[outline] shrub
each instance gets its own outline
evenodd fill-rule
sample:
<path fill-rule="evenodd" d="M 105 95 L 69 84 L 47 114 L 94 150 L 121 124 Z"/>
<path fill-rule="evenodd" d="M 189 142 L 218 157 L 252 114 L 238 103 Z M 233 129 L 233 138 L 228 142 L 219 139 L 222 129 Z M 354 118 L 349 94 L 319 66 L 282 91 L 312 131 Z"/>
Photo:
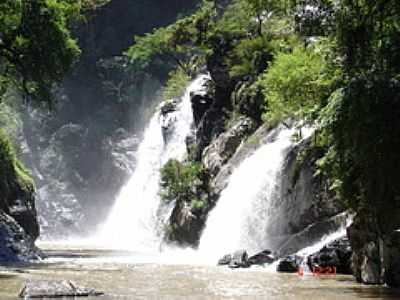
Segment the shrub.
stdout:
<path fill-rule="evenodd" d="M 318 110 L 326 105 L 327 101 L 333 89 L 336 78 L 336 70 L 329 65 L 326 60 L 323 53 L 314 48 L 296 48 L 292 53 L 279 53 L 262 78 L 261 83 L 263 87 L 266 100 L 267 110 L 263 120 L 276 121 L 280 121 L 289 117 L 308 118 L 315 118 Z"/>

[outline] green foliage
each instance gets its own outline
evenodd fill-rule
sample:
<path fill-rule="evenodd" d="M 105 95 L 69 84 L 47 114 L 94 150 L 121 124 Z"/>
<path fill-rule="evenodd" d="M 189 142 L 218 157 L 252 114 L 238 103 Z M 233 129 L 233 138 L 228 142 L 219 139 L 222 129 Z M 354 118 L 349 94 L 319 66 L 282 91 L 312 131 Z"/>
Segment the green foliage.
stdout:
<path fill-rule="evenodd" d="M 129 48 L 126 54 L 130 60 L 130 65 L 135 71 L 139 71 L 161 66 L 167 63 L 172 66 L 177 66 L 188 74 L 190 73 L 189 62 L 194 53 L 194 44 L 200 46 L 205 41 L 210 24 L 215 14 L 213 1 L 205 0 L 199 10 L 191 16 L 183 18 L 168 26 L 156 29 L 154 31 L 143 36 L 136 36 L 134 45 Z"/>
<path fill-rule="evenodd" d="M 169 160 L 161 170 L 161 185 L 162 189 L 161 196 L 163 200 L 169 202 L 174 200 L 179 201 L 184 201 L 189 203 L 194 200 L 199 201 L 197 198 L 198 197 L 197 188 L 202 185 L 201 177 L 202 169 L 201 164 L 195 162 L 187 163 L 182 163 L 176 160 Z"/>
<path fill-rule="evenodd" d="M 7 193 L 9 188 L 9 181 L 15 179 L 21 186 L 23 188 L 28 191 L 32 191 L 34 186 L 33 180 L 28 172 L 22 164 L 17 158 L 13 147 L 10 141 L 1 129 L 0 132 L 0 165 L 2 171 L 0 181 L 0 189 L 3 193 Z"/>
<path fill-rule="evenodd" d="M 233 0 L 231 4 L 226 8 L 222 16 L 215 25 L 214 32 L 211 34 L 213 35 L 221 33 L 228 33 L 234 36 L 245 36 L 252 27 L 252 23 L 246 10 L 246 2 L 241 0 Z"/>
<path fill-rule="evenodd" d="M 279 53 L 266 72 L 261 82 L 264 88 L 268 111 L 264 116 L 264 120 L 275 121 L 281 121 L 289 117 L 304 118 L 315 118 L 315 114 L 320 108 L 325 106 L 328 98 L 333 89 L 335 83 L 337 71 L 329 66 L 321 52 L 314 48 L 297 48 L 291 53 Z"/>
<path fill-rule="evenodd" d="M 247 75 L 256 75 L 263 71 L 267 66 L 268 62 L 272 59 L 272 52 L 273 50 L 267 38 L 261 36 L 261 37 L 242 39 L 234 48 L 232 52 L 228 58 L 228 62 L 227 62 L 230 67 L 230 76 L 234 77 L 238 76 L 239 77 Z"/>
<path fill-rule="evenodd" d="M 183 95 L 184 92 L 190 79 L 190 77 L 181 69 L 175 69 L 177 70 L 170 72 L 169 77 L 169 78 L 164 89 L 163 95 L 165 100 L 177 98 Z"/>
<path fill-rule="evenodd" d="M 8 135 L 12 137 L 16 137 L 19 129 L 22 126 L 20 117 L 18 114 L 17 109 L 12 105 L 15 103 L 10 103 L 12 99 L 12 101 L 19 102 L 14 98 L 17 98 L 13 96 L 8 94 L 6 100 L 8 101 L 4 101 L 0 103 L 0 128 L 2 128 Z"/>
<path fill-rule="evenodd" d="M 327 146 L 327 154 L 318 163 L 321 169 L 329 173 L 332 180 L 332 186 L 353 210 L 368 218 L 381 233 L 388 233 L 399 227 L 400 185 L 397 179 L 400 162 L 398 158 L 398 149 L 400 149 L 400 81 L 400 28 L 399 23 L 400 1 L 356 1 L 341 1 L 337 16 L 338 22 L 337 30 L 338 52 L 343 59 L 343 69 L 342 88 L 332 95 L 328 105 L 321 113 L 322 136 Z"/>
<path fill-rule="evenodd" d="M 24 93 L 40 101 L 50 103 L 53 83 L 60 82 L 80 52 L 76 42 L 71 36 L 68 26 L 70 21 L 80 16 L 80 11 L 84 5 L 81 1 L 63 0 L 4 0 L 0 5 L 0 91 L 1 97 L 11 84 Z"/>

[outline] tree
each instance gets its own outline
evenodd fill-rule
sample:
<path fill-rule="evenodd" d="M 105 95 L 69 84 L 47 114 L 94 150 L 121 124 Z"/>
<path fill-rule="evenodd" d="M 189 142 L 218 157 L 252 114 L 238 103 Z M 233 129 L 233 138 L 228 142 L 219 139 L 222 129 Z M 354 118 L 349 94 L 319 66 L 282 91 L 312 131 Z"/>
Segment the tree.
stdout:
<path fill-rule="evenodd" d="M 136 36 L 134 45 L 130 47 L 126 53 L 130 61 L 130 67 L 137 71 L 140 71 L 159 67 L 170 63 L 171 67 L 176 66 L 188 74 L 190 73 L 188 64 L 194 53 L 196 46 L 200 46 L 205 42 L 208 31 L 213 18 L 216 14 L 214 6 L 212 1 L 205 0 L 197 12 L 190 16 L 181 19 L 166 27 L 159 28 L 143 36 Z"/>
<path fill-rule="evenodd" d="M 266 71 L 261 81 L 263 87 L 266 100 L 267 113 L 263 116 L 266 121 L 281 121 L 288 117 L 307 118 L 313 117 L 314 113 L 326 105 L 328 97 L 332 92 L 337 70 L 330 67 L 322 53 L 316 49 L 311 47 L 306 49 L 302 48 L 297 48 L 291 53 L 278 53 L 270 66 Z"/>
<path fill-rule="evenodd" d="M 335 117 L 329 127 L 337 154 L 338 170 L 338 175 L 341 182 L 341 191 L 342 195 L 356 212 L 361 212 L 371 215 L 381 233 L 389 233 L 400 225 L 398 217 L 400 210 L 400 184 L 397 179 L 400 166 L 398 151 L 400 147 L 400 34 L 400 2 L 395 0 L 362 1 L 358 0 L 354 1 L 344 0 L 341 4 L 338 17 L 338 44 L 340 53 L 343 58 L 343 94 L 333 113 Z"/>
<path fill-rule="evenodd" d="M 54 84 L 61 81 L 80 52 L 78 45 L 71 35 L 68 26 L 71 21 L 78 18 L 82 9 L 92 6 L 97 1 L 47 0 L 2 0 L 0 6 L 0 97 L 11 85 L 27 96 L 41 102 L 51 103 L 51 91 Z"/>
<path fill-rule="evenodd" d="M 249 13 L 251 17 L 256 17 L 258 25 L 257 28 L 257 32 L 261 37 L 263 33 L 262 30 L 263 25 L 263 21 L 271 15 L 282 12 L 285 5 L 285 0 L 244 0 L 247 4 L 247 8 Z"/>

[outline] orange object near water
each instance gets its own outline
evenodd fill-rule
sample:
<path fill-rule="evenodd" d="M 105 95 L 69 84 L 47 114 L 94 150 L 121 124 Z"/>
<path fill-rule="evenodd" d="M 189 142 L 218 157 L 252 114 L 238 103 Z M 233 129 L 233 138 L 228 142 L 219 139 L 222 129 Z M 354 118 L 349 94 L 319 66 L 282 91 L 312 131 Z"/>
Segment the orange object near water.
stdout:
<path fill-rule="evenodd" d="M 336 275 L 336 268 L 335 266 L 331 267 L 331 266 L 324 267 L 318 266 L 314 266 L 312 269 L 312 273 L 317 276 L 322 274 L 323 275 Z"/>
<path fill-rule="evenodd" d="M 298 274 L 299 276 L 303 276 L 304 274 L 304 269 L 301 267 L 299 267 L 298 270 Z"/>

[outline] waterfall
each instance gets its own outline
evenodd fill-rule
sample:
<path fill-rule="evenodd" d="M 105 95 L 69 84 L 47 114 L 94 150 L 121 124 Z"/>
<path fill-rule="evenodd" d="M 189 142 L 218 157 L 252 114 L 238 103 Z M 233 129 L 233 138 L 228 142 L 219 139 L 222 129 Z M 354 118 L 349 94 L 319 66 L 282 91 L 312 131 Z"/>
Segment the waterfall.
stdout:
<path fill-rule="evenodd" d="M 136 156 L 138 163 L 129 181 L 122 189 L 108 217 L 96 238 L 96 242 L 112 249 L 125 249 L 139 251 L 153 251 L 158 250 L 162 238 L 160 231 L 162 225 L 158 214 L 161 204 L 159 193 L 160 169 L 169 159 L 183 159 L 186 153 L 186 146 L 185 139 L 190 133 L 193 120 L 193 115 L 191 107 L 190 94 L 196 91 L 201 91 L 208 76 L 202 75 L 190 83 L 175 112 L 171 113 L 170 117 L 174 119 L 173 132 L 165 144 L 162 132 L 161 114 L 158 108 L 144 133 L 144 137 L 138 149 Z"/>
<path fill-rule="evenodd" d="M 282 168 L 287 152 L 293 144 L 292 137 L 295 130 L 286 128 L 271 133 L 271 137 L 276 135 L 273 141 L 262 146 L 252 155 L 246 159 L 233 171 L 227 187 L 222 192 L 216 206 L 211 212 L 202 235 L 199 248 L 201 255 L 214 262 L 225 254 L 241 249 L 245 249 L 251 254 L 265 249 L 268 245 L 265 236 L 268 224 L 269 204 L 274 198 L 279 197 L 279 188 Z"/>

